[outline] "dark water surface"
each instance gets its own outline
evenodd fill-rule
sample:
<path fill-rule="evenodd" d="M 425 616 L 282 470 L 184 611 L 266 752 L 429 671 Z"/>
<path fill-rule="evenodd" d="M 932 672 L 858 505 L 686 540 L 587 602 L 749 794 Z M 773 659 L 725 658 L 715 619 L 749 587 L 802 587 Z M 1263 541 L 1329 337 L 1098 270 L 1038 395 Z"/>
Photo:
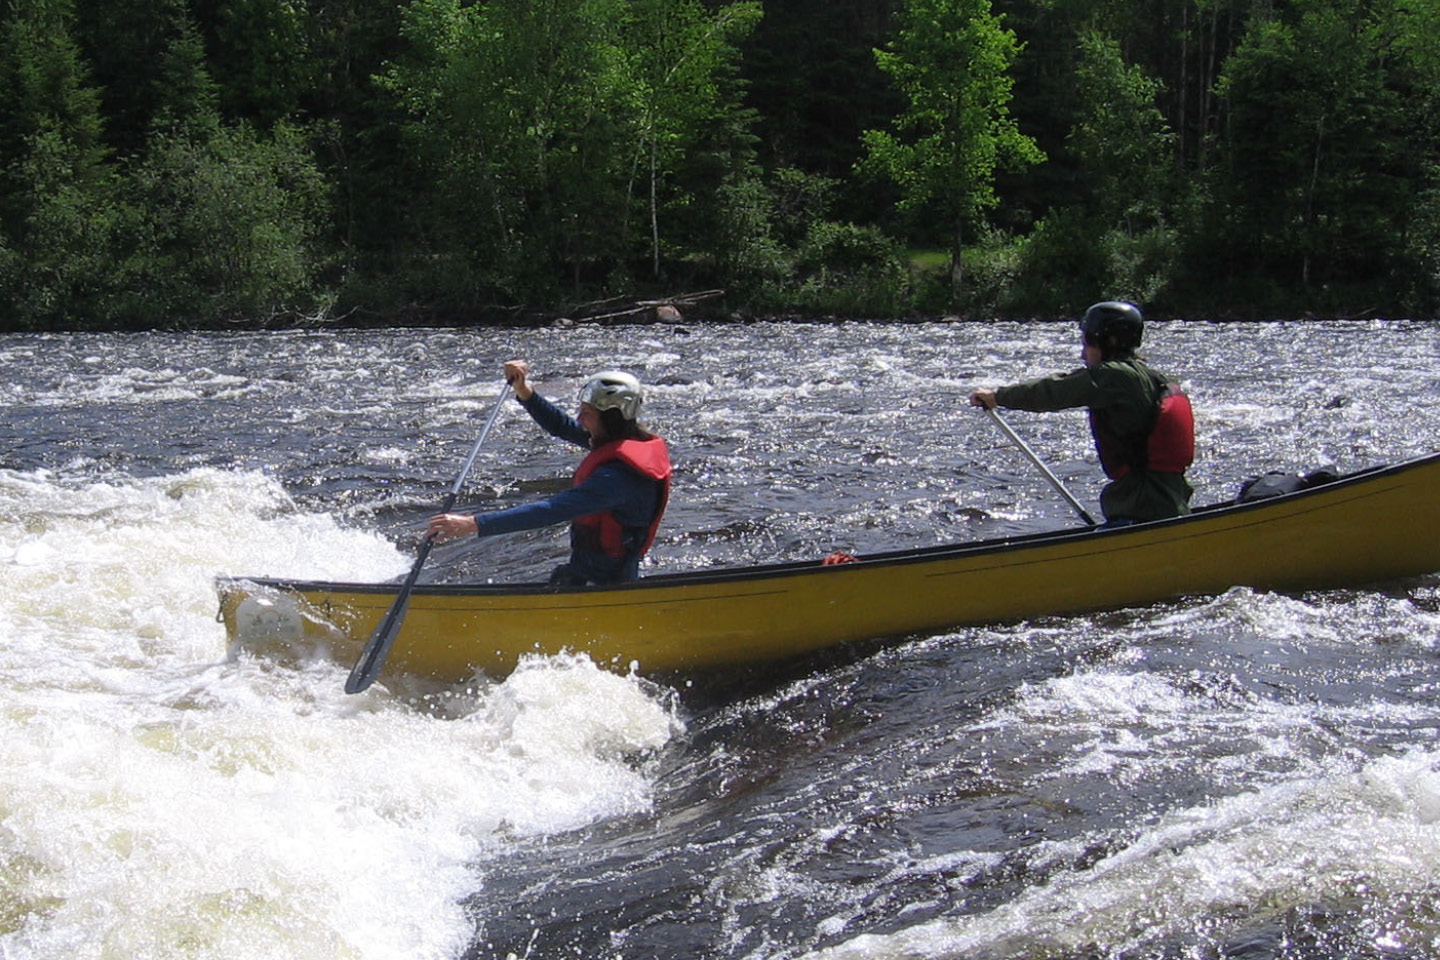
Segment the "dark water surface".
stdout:
<path fill-rule="evenodd" d="M 418 702 L 378 688 L 358 698 L 342 694 L 346 664 L 280 665 L 226 652 L 210 581 L 221 572 L 379 581 L 407 571 L 418 528 L 448 490 L 498 394 L 501 361 L 526 356 L 542 390 L 568 404 L 593 369 L 624 366 L 651 385 L 645 418 L 673 444 L 676 490 L 652 569 L 689 569 L 909 547 L 1074 526 L 1073 512 L 965 399 L 972 388 L 1073 367 L 1079 348 L 1070 324 L 843 324 L 0 337 L 0 636 L 0 954 L 7 958 L 345 958 L 1440 957 L 1440 620 L 1440 578 L 1291 596 L 1247 591 L 1085 617 L 1045 618 L 870 646 L 763 669 L 656 684 L 559 657 Z M 1356 469 L 1440 450 L 1440 327 L 1427 321 L 1151 325 L 1150 359 L 1187 382 L 1198 416 L 1197 503 L 1224 499 L 1262 470 Z M 478 458 L 463 500 L 476 510 L 522 502 L 563 486 L 577 455 L 508 409 Z M 547 531 L 437 547 L 425 576 L 444 581 L 541 579 L 564 552 L 564 532 Z M 1082 413 L 1006 416 L 1093 513 L 1099 481 Z"/>

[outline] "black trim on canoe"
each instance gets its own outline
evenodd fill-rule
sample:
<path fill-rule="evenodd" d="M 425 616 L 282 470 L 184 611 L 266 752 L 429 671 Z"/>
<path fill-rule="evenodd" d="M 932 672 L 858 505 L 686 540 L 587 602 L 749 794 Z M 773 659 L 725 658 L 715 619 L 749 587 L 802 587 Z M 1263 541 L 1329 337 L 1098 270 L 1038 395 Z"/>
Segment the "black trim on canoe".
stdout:
<path fill-rule="evenodd" d="M 1271 508 L 1435 464 L 1440 458 L 1438 453 L 1392 465 L 1367 468 L 1309 488 L 1246 503 L 1228 501 L 1199 507 L 1187 516 L 1117 527 L 1100 526 L 1050 531 L 987 540 L 860 555 L 854 561 L 825 568 L 839 572 L 847 569 L 924 562 L 952 557 L 990 553 L 999 554 L 1031 547 L 1128 537 L 1168 526 L 1184 526 L 1219 516 L 1267 511 Z M 443 596 L 494 594 L 574 594 L 642 591 L 674 586 L 721 583 L 808 574 L 823 568 L 820 559 L 751 566 L 655 574 L 630 583 L 603 586 L 557 587 L 543 582 L 468 584 L 421 584 L 414 587 L 413 594 Z M 393 594 L 400 587 L 398 582 L 361 583 L 221 575 L 216 578 L 217 588 L 224 590 L 226 584 L 246 584 L 298 592 L 342 592 L 360 594 Z"/>

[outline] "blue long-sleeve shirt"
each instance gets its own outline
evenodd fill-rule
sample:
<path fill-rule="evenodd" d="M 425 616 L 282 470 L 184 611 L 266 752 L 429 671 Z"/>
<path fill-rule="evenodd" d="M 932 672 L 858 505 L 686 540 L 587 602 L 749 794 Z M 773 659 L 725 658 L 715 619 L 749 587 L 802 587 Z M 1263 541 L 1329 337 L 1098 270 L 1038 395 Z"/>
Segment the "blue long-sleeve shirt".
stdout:
<path fill-rule="evenodd" d="M 549 526 L 600 512 L 611 512 L 626 530 L 647 531 L 659 503 L 661 486 L 616 460 L 598 467 L 581 483 L 543 500 L 475 516 L 478 535 L 488 536 Z M 535 422 L 552 435 L 588 450 L 590 437 L 584 427 L 540 394 L 533 393 L 528 401 L 520 401 Z M 580 575 L 596 582 L 611 582 L 635 579 L 638 575 L 638 555 L 619 559 L 577 549 L 572 541 L 570 563 Z"/>

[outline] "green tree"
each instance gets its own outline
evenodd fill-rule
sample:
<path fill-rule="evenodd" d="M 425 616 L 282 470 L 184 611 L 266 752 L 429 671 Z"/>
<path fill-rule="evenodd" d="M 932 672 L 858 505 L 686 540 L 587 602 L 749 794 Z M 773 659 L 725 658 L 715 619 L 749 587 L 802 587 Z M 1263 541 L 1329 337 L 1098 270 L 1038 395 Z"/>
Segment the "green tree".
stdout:
<path fill-rule="evenodd" d="M 158 102 L 176 98 L 161 70 L 173 38 L 175 24 L 185 17 L 187 0 L 80 0 L 80 12 L 75 25 L 77 41 L 103 103 L 105 141 L 118 159 L 125 160 L 142 155 Z"/>
<path fill-rule="evenodd" d="M 1089 30 L 1078 38 L 1079 55 L 1074 80 L 1081 109 L 1065 141 L 1067 159 L 1079 176 L 1067 204 L 1051 211 L 1037 227 L 1031 261 L 1033 275 L 1044 277 L 1061 309 L 1076 309 L 1100 294 L 1151 302 L 1170 272 L 1176 240 L 1171 218 L 1176 205 L 1178 176 L 1173 133 L 1156 103 L 1163 87 L 1137 66 L 1126 64 L 1113 37 Z"/>
<path fill-rule="evenodd" d="M 149 135 L 176 135 L 199 139 L 213 135 L 221 125 L 219 89 L 209 70 L 204 43 L 193 21 L 182 11 L 175 9 L 166 31 L 168 39 L 156 58 L 153 69 L 157 89 L 150 103 Z"/>
<path fill-rule="evenodd" d="M 615 190 L 602 188 L 622 167 L 605 91 L 596 86 L 601 49 L 614 43 L 615 2 L 499 0 L 480 6 L 452 0 L 416 0 L 405 9 L 403 31 L 410 48 L 388 68 L 382 80 L 410 117 L 404 135 L 426 172 L 429 188 L 414 199 L 423 206 L 430 260 L 443 268 L 431 281 L 456 298 L 491 292 L 517 301 L 551 289 L 557 262 L 568 258 L 577 270 L 603 221 L 623 224 L 625 211 L 617 208 Z"/>
<path fill-rule="evenodd" d="M 762 13 L 758 2 L 731 3 L 712 16 L 695 0 L 634 0 L 630 7 L 631 20 L 621 41 L 626 60 L 626 71 L 615 79 L 619 92 L 631 101 L 634 149 L 633 169 L 643 172 L 639 179 L 644 183 L 653 274 L 661 274 L 661 224 L 662 194 L 669 186 L 676 194 L 670 204 L 677 212 L 692 205 L 695 196 L 675 190 L 671 177 L 683 166 L 689 152 L 704 142 L 705 135 L 735 106 L 723 82 L 726 69 L 738 56 L 734 43 L 750 31 Z"/>
<path fill-rule="evenodd" d="M 141 215 L 128 263 L 137 280 L 128 287 L 127 310 L 135 321 L 151 323 L 252 319 L 304 311 L 318 302 L 318 275 L 323 265 L 316 246 L 326 214 L 326 186 L 302 131 L 282 121 L 263 134 L 246 122 L 225 124 L 220 116 L 218 88 L 210 79 L 198 31 L 184 16 L 173 25 L 173 38 L 157 69 L 169 93 L 157 103 L 144 159 L 130 170 L 129 185 Z"/>
<path fill-rule="evenodd" d="M 757 153 L 767 171 L 790 169 L 835 181 L 835 211 L 844 218 L 878 222 L 886 219 L 896 201 L 893 193 L 851 175 L 862 154 L 861 135 L 865 129 L 882 126 L 904 108 L 904 102 L 877 67 L 873 50 L 889 36 L 892 0 L 787 0 L 766 5 L 763 18 L 745 44 L 740 69 L 746 83 L 746 101 L 756 112 Z"/>
<path fill-rule="evenodd" d="M 72 32 L 74 15 L 70 0 L 20 0 L 0 10 L 0 249 L 8 249 L 8 267 L 0 271 L 0 316 L 16 327 L 95 322 L 111 272 L 107 250 L 119 220 L 102 132 L 99 91 L 91 86 Z"/>
<path fill-rule="evenodd" d="M 282 123 L 263 138 L 246 124 L 216 128 L 202 139 L 164 133 L 154 136 L 148 158 L 134 174 L 134 190 L 144 204 L 144 243 L 135 255 L 136 274 L 143 279 L 129 303 L 135 319 L 154 324 L 266 319 L 309 313 L 326 302 L 317 280 L 323 264 L 316 247 L 325 201 L 325 188 L 302 134 Z"/>
<path fill-rule="evenodd" d="M 297 77 L 305 86 L 295 92 L 297 115 L 309 130 L 323 174 L 331 186 L 331 220 L 324 242 L 332 248 L 335 271 L 342 293 L 354 294 L 349 305 L 375 309 L 374 297 L 386 295 L 370 281 L 387 277 L 403 258 L 402 249 L 414 245 L 423 233 L 417 226 L 415 186 L 421 179 L 412 153 L 401 141 L 399 130 L 404 119 L 391 96 L 376 86 L 375 78 L 401 48 L 401 5 L 360 0 L 309 0 L 302 4 L 304 37 L 299 41 L 309 64 Z"/>
<path fill-rule="evenodd" d="M 1387 2 L 1363 3 L 1358 0 L 1294 0 L 1270 18 L 1258 19 L 1226 66 L 1219 85 L 1228 113 L 1210 188 L 1215 203 L 1205 239 L 1214 258 L 1237 281 L 1298 290 L 1322 301 L 1335 299 L 1347 286 L 1367 285 L 1391 270 L 1403 236 L 1397 225 L 1407 217 L 1417 188 L 1417 159 L 1434 151 L 1409 136 L 1416 115 L 1407 105 L 1410 93 L 1396 71 L 1393 9 Z"/>
<path fill-rule="evenodd" d="M 901 208 L 912 211 L 929 210 L 952 227 L 951 282 L 953 296 L 958 300 L 963 282 L 963 246 L 966 233 L 998 200 L 994 187 L 996 168 L 1004 164 L 1037 164 L 1043 159 L 1033 140 L 1021 133 L 1008 113 L 1013 84 L 1008 71 L 1020 47 L 1016 38 L 992 12 L 989 0 L 905 0 L 898 15 L 899 29 L 885 49 L 876 51 L 878 65 L 905 96 L 909 107 L 893 124 L 893 131 L 867 130 L 863 136 L 868 155 L 862 169 L 894 179 L 903 193 Z"/>
<path fill-rule="evenodd" d="M 1410 216 L 1402 218 L 1404 255 L 1394 286 L 1406 295 L 1410 313 L 1433 317 L 1440 308 L 1440 155 L 1440 59 L 1440 0 L 1410 0 L 1397 6 L 1394 25 L 1398 57 L 1394 69 L 1402 74 L 1412 93 L 1404 99 L 1413 118 L 1409 125 L 1414 149 L 1415 172 L 1412 179 L 1417 191 Z"/>
<path fill-rule="evenodd" d="M 1164 85 L 1146 75 L 1142 68 L 1125 64 L 1115 39 L 1100 33 L 1086 32 L 1078 39 L 1081 54 L 1076 74 L 1076 85 L 1083 110 L 1068 134 L 1068 152 L 1081 170 L 1086 191 L 1091 197 L 1088 206 L 1105 227 L 1136 233 L 1163 219 L 1172 199 L 1173 135 L 1156 102 Z"/>
<path fill-rule="evenodd" d="M 382 81 L 409 114 L 406 138 L 429 172 L 433 188 L 425 199 L 431 248 L 451 270 L 437 280 L 455 295 L 489 293 L 515 301 L 556 296 L 557 278 L 569 275 L 572 293 L 623 283 L 629 264 L 645 255 L 654 274 L 667 249 L 680 250 L 689 224 L 677 216 L 713 200 L 726 168 L 710 174 L 708 192 L 695 188 L 694 171 L 714 160 L 713 140 L 734 109 L 720 76 L 733 54 L 732 41 L 760 14 L 755 4 L 741 3 L 710 14 L 691 0 L 495 0 L 477 7 L 453 0 L 416 0 L 406 9 L 404 31 L 411 48 L 386 71 Z"/>
<path fill-rule="evenodd" d="M 311 56 L 308 8 L 324 6 L 303 0 L 188 0 L 207 47 L 206 66 L 214 79 L 222 111 L 228 120 L 247 120 L 263 131 L 281 122 L 297 122 L 302 112 L 304 99 L 318 80 L 315 75 L 324 66 Z"/>

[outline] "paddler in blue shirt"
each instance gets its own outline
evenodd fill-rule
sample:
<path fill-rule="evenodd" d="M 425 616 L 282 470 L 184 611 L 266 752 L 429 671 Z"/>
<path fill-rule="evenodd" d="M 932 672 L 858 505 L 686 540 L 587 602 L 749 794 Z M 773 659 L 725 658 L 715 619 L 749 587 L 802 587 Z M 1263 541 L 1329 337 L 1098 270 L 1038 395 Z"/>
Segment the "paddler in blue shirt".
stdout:
<path fill-rule="evenodd" d="M 994 389 L 975 390 L 970 404 L 993 409 L 998 406 L 1031 411 L 1054 411 L 1087 406 L 1093 436 L 1101 464 L 1110 481 L 1101 492 L 1100 504 L 1109 526 L 1188 515 L 1192 489 L 1184 474 L 1194 457 L 1193 412 L 1179 385 L 1155 370 L 1136 355 L 1143 336 L 1143 314 L 1133 303 L 1107 300 L 1090 306 L 1081 322 L 1084 368 Z"/>
<path fill-rule="evenodd" d="M 552 572 L 550 583 L 561 586 L 621 583 L 639 578 L 639 562 L 653 542 L 669 498 L 671 469 L 666 442 L 643 428 L 637 420 L 643 397 L 642 386 L 633 375 L 619 371 L 598 372 L 580 390 L 578 414 L 574 419 L 530 387 L 526 361 L 515 359 L 504 364 L 504 375 L 527 412 L 547 433 L 590 450 L 575 472 L 573 486 L 545 500 L 480 515 L 443 514 L 430 518 L 428 533 L 442 540 L 467 535 L 488 536 L 571 522 L 571 552 L 569 561 Z"/>

